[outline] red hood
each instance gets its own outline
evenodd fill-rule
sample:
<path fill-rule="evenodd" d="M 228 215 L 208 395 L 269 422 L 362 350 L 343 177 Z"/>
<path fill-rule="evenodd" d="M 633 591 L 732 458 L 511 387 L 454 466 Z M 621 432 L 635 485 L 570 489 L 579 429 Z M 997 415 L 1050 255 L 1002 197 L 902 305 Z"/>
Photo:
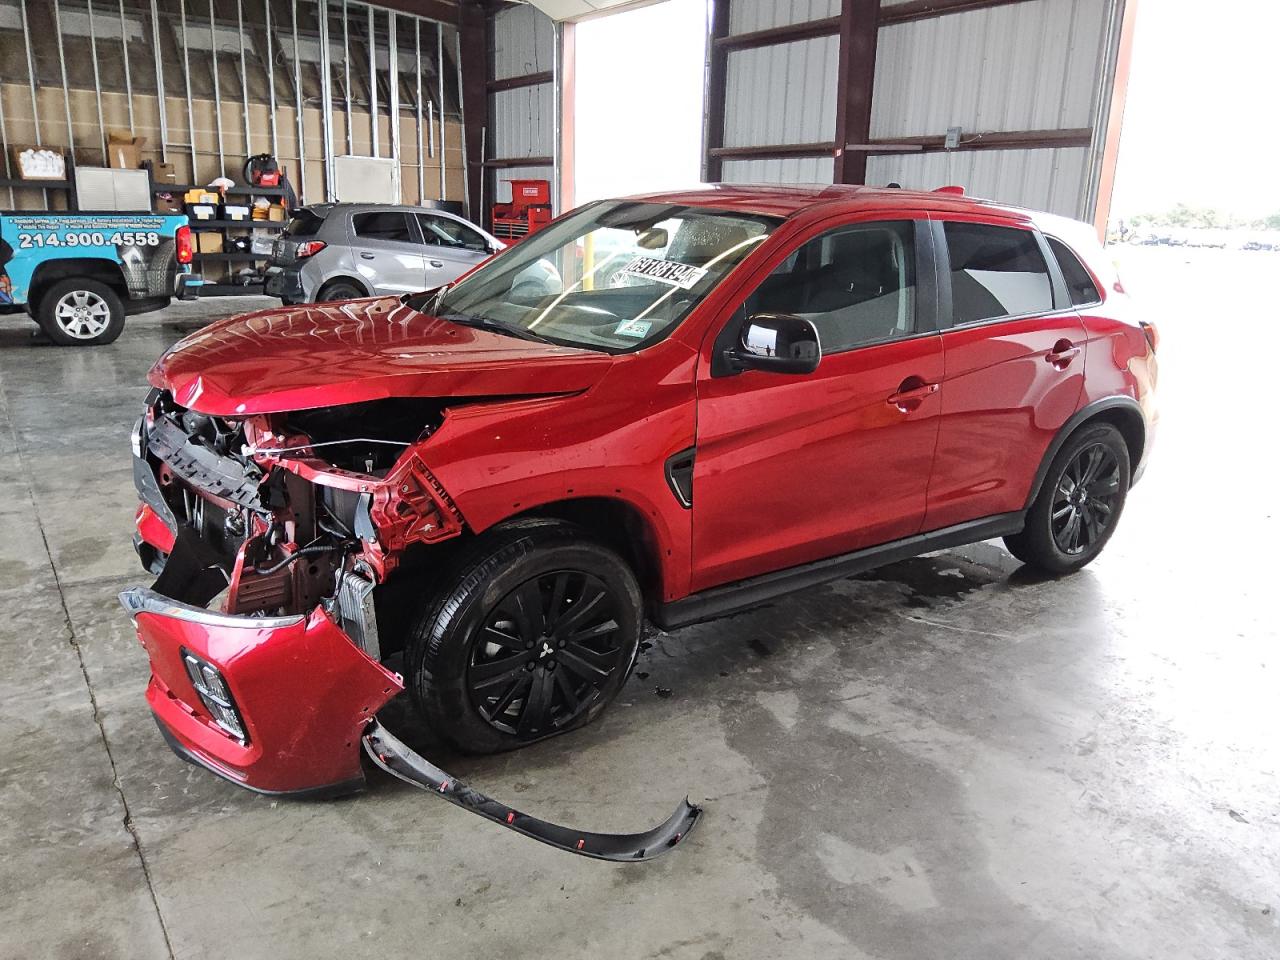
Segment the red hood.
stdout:
<path fill-rule="evenodd" d="M 453 397 L 539 395 L 579 392 L 593 385 L 613 361 L 608 354 L 529 341 L 452 323 L 411 309 L 393 297 L 343 303 L 286 307 L 221 320 L 187 337 L 166 352 L 148 374 L 152 385 L 170 390 L 178 404 L 212 415 L 233 416 L 289 411 L 392 397 Z"/>

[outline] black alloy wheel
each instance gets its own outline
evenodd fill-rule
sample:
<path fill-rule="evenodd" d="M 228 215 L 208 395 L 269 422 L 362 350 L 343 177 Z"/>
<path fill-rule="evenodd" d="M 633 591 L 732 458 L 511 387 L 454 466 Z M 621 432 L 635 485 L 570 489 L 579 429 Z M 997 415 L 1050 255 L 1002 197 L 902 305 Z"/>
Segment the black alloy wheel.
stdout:
<path fill-rule="evenodd" d="M 1116 529 L 1130 485 L 1130 453 L 1125 440 L 1113 423 L 1088 423 L 1067 439 L 1050 464 L 1037 496 L 1027 511 L 1022 532 L 1004 537 L 1007 548 L 1018 559 L 1051 575 L 1069 574 L 1083 567 L 1099 554 Z"/>
<path fill-rule="evenodd" d="M 1105 443 L 1097 442 L 1081 449 L 1062 474 L 1056 487 L 1050 520 L 1055 544 L 1066 556 L 1077 556 L 1085 552 L 1105 535 L 1115 513 L 1115 501 L 1121 490 L 1120 466 L 1117 458 Z"/>
<path fill-rule="evenodd" d="M 555 518 L 522 518 L 482 534 L 447 564 L 447 573 L 427 590 L 406 644 L 404 669 L 409 692 L 429 731 L 463 752 L 483 754 L 514 749 L 583 726 L 598 717 L 623 687 L 637 657 L 644 620 L 643 595 L 632 567 L 616 550 L 594 538 L 592 531 Z"/>
<path fill-rule="evenodd" d="M 486 722 L 500 732 L 523 740 L 536 739 L 570 725 L 608 691 L 617 675 L 630 669 L 631 645 L 622 638 L 616 609 L 617 600 L 600 578 L 579 570 L 560 570 L 538 574 L 505 595 L 486 613 L 472 635 L 465 687 L 473 707 Z"/>

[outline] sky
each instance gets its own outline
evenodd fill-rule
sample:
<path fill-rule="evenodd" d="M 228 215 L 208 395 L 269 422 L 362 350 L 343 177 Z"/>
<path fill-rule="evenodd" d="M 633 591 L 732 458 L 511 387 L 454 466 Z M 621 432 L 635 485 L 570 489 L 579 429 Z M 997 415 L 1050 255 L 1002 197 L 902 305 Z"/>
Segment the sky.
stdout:
<path fill-rule="evenodd" d="M 1253 219 L 1280 211 L 1280 107 L 1280 5 L 1272 0 L 1140 0 L 1129 91 L 1126 107 L 1112 213 L 1115 217 L 1167 210 L 1177 202 L 1212 207 Z"/>
<path fill-rule="evenodd" d="M 1116 217 L 1167 210 L 1179 202 L 1214 208 L 1251 219 L 1280 212 L 1280 29 L 1280 3 L 1275 0 L 1140 0 L 1132 67 L 1112 213 Z M 700 172 L 706 0 L 670 0 L 653 6 L 585 22 L 577 27 L 577 204 L 607 196 L 697 184 Z"/>
<path fill-rule="evenodd" d="M 696 185 L 700 181 L 707 0 L 668 0 L 664 3 L 580 23 L 576 29 L 575 204 L 602 198 Z"/>

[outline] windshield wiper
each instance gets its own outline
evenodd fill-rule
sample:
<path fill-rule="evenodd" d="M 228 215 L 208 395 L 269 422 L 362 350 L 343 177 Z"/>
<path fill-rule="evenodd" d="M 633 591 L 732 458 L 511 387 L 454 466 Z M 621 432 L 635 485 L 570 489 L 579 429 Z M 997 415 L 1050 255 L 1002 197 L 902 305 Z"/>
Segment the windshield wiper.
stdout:
<path fill-rule="evenodd" d="M 461 314 L 444 314 L 443 319 L 462 325 L 483 329 L 526 340 L 554 345 L 553 341 L 519 325 L 487 317 Z"/>

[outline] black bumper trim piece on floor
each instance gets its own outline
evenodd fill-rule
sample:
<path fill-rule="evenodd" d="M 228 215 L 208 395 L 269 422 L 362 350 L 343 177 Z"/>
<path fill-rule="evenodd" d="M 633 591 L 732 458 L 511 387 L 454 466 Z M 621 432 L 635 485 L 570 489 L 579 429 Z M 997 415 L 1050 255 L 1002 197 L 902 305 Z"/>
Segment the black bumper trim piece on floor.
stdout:
<path fill-rule="evenodd" d="M 533 839 L 571 853 L 591 858 L 622 862 L 649 860 L 675 847 L 695 827 L 702 810 L 685 799 L 666 822 L 644 833 L 632 834 L 610 834 L 586 832 L 544 821 L 515 810 L 473 789 L 432 764 L 389 733 L 374 719 L 362 739 L 365 750 L 378 767 L 397 778 L 443 798 L 460 807 Z"/>
<path fill-rule="evenodd" d="M 177 756 L 187 762 L 199 767 L 240 788 L 265 796 L 304 800 L 322 800 L 344 796 L 363 791 L 366 787 L 366 782 L 363 776 L 334 784 L 291 791 L 274 791 L 257 788 L 228 776 L 225 772 L 208 763 L 182 745 L 159 717 L 153 711 L 152 716 L 165 742 Z"/>

